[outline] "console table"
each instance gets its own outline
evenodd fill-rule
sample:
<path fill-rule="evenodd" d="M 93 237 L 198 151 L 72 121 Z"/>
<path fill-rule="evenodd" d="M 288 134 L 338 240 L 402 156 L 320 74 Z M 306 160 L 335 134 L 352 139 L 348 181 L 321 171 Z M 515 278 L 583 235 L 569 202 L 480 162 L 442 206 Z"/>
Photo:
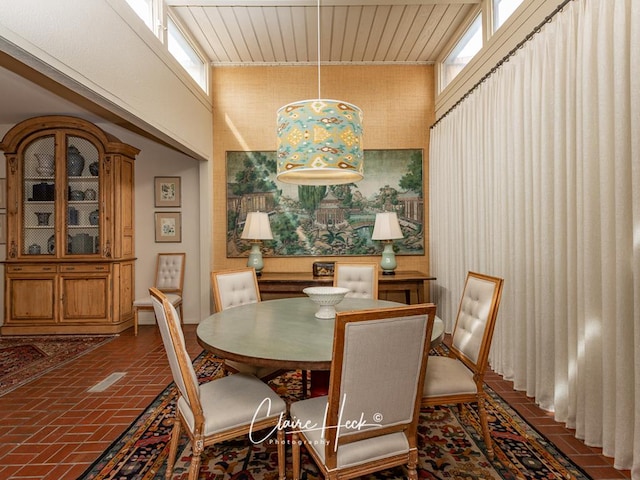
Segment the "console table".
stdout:
<path fill-rule="evenodd" d="M 272 272 L 266 271 L 258 279 L 259 288 L 263 300 L 299 296 L 304 296 L 303 289 L 310 286 L 331 286 L 333 282 L 333 276 L 314 276 L 310 273 L 298 272 Z M 419 271 L 396 271 L 395 275 L 379 275 L 379 299 L 388 299 L 390 293 L 397 292 L 403 292 L 405 304 L 418 303 L 423 303 L 429 298 L 425 294 L 427 282 L 436 278 Z"/>

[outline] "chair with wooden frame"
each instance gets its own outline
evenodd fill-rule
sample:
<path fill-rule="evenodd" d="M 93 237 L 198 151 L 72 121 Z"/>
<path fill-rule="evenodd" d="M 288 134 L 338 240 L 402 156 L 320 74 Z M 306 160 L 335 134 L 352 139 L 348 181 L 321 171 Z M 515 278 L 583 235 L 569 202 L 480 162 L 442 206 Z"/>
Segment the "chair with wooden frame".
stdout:
<path fill-rule="evenodd" d="M 173 306 L 178 309 L 179 313 L 180 322 L 183 323 L 183 292 L 184 274 L 186 257 L 186 253 L 159 253 L 157 257 L 156 266 L 155 282 L 153 287 L 164 293 Z M 139 311 L 153 311 L 153 305 L 151 296 L 136 299 L 133 303 L 134 323 L 134 333 L 137 337 L 138 329 Z"/>
<path fill-rule="evenodd" d="M 285 441 L 284 430 L 278 427 L 281 416 L 286 415 L 286 404 L 271 388 L 254 376 L 239 373 L 215 379 L 199 385 L 197 377 L 185 345 L 184 337 L 175 308 L 164 294 L 157 289 L 151 287 L 150 292 L 155 313 L 175 383 L 179 393 L 176 405 L 176 414 L 171 437 L 165 477 L 171 479 L 181 432 L 184 427 L 191 443 L 192 455 L 188 478 L 194 480 L 198 478 L 203 450 L 208 446 L 247 435 L 252 439 L 252 433 L 268 428 L 277 431 L 278 472 L 280 480 L 285 480 Z"/>
<path fill-rule="evenodd" d="M 482 432 L 489 459 L 493 459 L 494 454 L 485 406 L 485 396 L 483 379 L 488 362 L 488 357 L 503 287 L 503 279 L 473 272 L 468 272 L 457 316 L 448 357 L 432 356 L 429 360 L 423 394 L 422 406 L 457 404 L 459 408 L 462 403 L 477 403 Z"/>
<path fill-rule="evenodd" d="M 436 308 L 432 303 L 371 310 L 342 312 L 336 313 L 332 360 L 328 395 L 294 402 L 290 407 L 291 423 L 297 427 L 292 434 L 293 480 L 299 480 L 301 471 L 300 450 L 302 443 L 326 479 L 354 478 L 400 465 L 407 466 L 409 480 L 416 480 L 418 459 L 417 434 L 421 397 Z M 312 425 L 316 428 L 304 428 Z"/>
<path fill-rule="evenodd" d="M 347 263 L 337 262 L 334 267 L 334 279 L 333 286 L 349 288 L 351 291 L 345 296 L 355 298 L 367 298 L 378 299 L 378 271 L 379 265 L 376 263 Z"/>
<path fill-rule="evenodd" d="M 211 272 L 211 284 L 216 310 L 221 311 L 231 308 L 251 303 L 261 302 L 261 297 L 258 285 L 256 272 L 252 266 L 243 268 L 218 271 Z M 224 364 L 226 372 L 241 372 L 254 375 L 264 381 L 272 379 L 286 372 L 285 370 L 269 367 L 256 366 L 236 361 L 225 360 Z M 306 375 L 303 370 L 303 393 L 306 397 Z"/>

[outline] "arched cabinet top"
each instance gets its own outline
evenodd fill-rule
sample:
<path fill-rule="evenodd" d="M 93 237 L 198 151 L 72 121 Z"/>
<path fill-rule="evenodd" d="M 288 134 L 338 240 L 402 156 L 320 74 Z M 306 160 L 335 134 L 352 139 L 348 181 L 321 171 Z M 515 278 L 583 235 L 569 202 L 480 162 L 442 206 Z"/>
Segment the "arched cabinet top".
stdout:
<path fill-rule="evenodd" d="M 24 139 L 40 132 L 44 133 L 48 131 L 66 129 L 70 131 L 80 131 L 91 134 L 103 145 L 104 149 L 107 154 L 122 154 L 127 156 L 133 158 L 141 151 L 135 147 L 124 143 L 114 136 L 104 131 L 89 121 L 77 117 L 58 115 L 36 117 L 25 120 L 12 127 L 5 135 L 0 144 L 0 148 L 7 154 L 16 153 L 21 143 Z"/>

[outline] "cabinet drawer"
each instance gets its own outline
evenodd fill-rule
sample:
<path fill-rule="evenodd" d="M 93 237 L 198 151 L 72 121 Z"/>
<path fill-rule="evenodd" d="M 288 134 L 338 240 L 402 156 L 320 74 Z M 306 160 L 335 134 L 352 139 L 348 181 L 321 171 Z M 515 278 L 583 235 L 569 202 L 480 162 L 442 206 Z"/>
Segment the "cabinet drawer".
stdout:
<path fill-rule="evenodd" d="M 60 272 L 65 273 L 104 273 L 109 272 L 109 265 L 105 264 L 77 264 L 73 265 L 60 265 Z"/>
<path fill-rule="evenodd" d="M 6 269 L 7 273 L 23 273 L 27 274 L 34 273 L 53 273 L 57 272 L 57 267 L 54 265 L 7 265 Z"/>

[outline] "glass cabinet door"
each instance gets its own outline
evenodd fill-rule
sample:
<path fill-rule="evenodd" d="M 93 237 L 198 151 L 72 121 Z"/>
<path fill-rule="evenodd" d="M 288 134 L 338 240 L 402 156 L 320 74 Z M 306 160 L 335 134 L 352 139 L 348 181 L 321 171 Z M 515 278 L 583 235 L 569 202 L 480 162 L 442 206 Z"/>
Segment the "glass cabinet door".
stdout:
<path fill-rule="evenodd" d="M 100 185 L 99 176 L 100 154 L 98 148 L 90 141 L 83 137 L 71 135 L 63 135 L 64 148 L 59 150 L 56 158 L 56 136 L 50 135 L 40 137 L 32 141 L 24 150 L 22 173 L 22 255 L 48 255 L 58 257 L 81 255 L 95 255 L 100 253 Z M 60 247 L 56 244 L 59 240 L 64 244 Z"/>
<path fill-rule="evenodd" d="M 99 152 L 95 145 L 83 137 L 68 135 L 66 139 L 66 170 L 65 174 L 67 189 L 66 217 L 64 221 L 67 238 L 66 255 L 83 255 L 96 254 L 100 252 L 100 216 L 99 201 L 100 197 L 99 184 Z"/>
<path fill-rule="evenodd" d="M 53 255 L 55 251 L 55 226 L 56 222 L 55 193 L 56 164 L 55 157 L 55 137 L 52 135 L 39 138 L 28 145 L 24 154 L 23 171 L 22 246 L 22 255 Z"/>

